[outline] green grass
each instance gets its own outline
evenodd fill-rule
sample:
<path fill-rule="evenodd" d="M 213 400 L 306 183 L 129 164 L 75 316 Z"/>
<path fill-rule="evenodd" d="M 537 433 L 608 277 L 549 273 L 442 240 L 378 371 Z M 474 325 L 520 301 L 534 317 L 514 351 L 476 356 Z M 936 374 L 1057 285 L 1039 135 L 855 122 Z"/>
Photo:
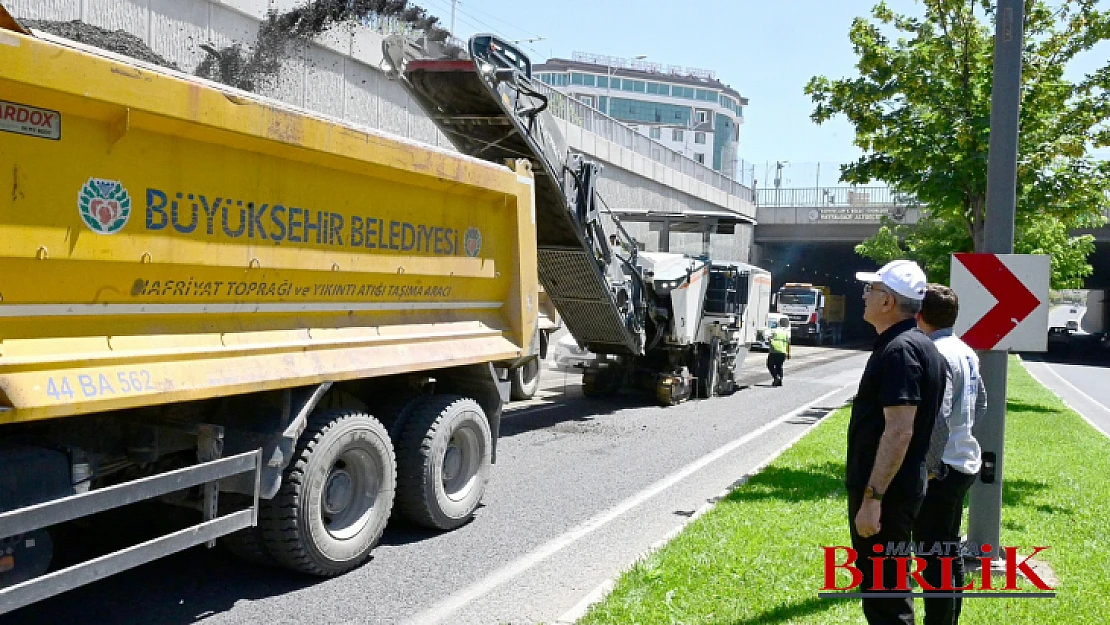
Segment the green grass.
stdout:
<path fill-rule="evenodd" d="M 661 549 L 625 572 L 607 599 L 591 608 L 580 624 L 707 623 L 737 625 L 792 623 L 821 624 L 864 623 L 858 600 L 822 600 L 817 595 L 823 582 L 822 546 L 850 545 L 843 483 L 847 410 L 840 410 Z M 1002 544 L 1014 546 L 1051 546 L 1038 556 L 1050 564 L 1059 580 L 1056 599 L 965 599 L 961 624 L 1031 623 L 1100 624 L 1110 620 L 1110 568 L 1105 557 L 1110 548 L 1110 442 L 1036 382 L 1014 357 L 1009 369 Z M 919 622 L 923 613 L 920 600 L 916 606 Z"/>

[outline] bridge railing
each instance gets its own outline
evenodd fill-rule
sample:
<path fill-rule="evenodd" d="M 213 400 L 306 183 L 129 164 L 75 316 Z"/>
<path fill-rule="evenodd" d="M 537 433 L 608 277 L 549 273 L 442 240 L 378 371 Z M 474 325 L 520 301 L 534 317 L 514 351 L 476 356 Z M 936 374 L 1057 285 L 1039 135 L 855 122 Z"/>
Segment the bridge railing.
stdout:
<path fill-rule="evenodd" d="M 890 207 L 909 207 L 918 204 L 913 196 L 898 192 L 888 186 L 841 186 L 835 187 L 786 188 L 768 188 L 758 189 L 756 193 L 756 204 L 761 207 L 869 207 L 881 206 Z"/>
<path fill-rule="evenodd" d="M 665 146 L 661 143 L 641 134 L 627 125 L 539 81 L 534 81 L 532 85 L 549 98 L 549 111 L 555 116 L 633 152 L 729 194 L 751 202 L 755 202 L 755 195 L 752 189 L 713 169 Z"/>

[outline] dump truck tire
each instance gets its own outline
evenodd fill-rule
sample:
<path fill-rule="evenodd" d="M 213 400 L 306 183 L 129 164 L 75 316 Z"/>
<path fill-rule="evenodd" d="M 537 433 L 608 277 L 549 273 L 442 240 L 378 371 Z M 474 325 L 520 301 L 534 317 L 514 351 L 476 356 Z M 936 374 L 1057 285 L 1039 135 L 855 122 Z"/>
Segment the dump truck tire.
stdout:
<path fill-rule="evenodd" d="M 239 559 L 254 565 L 272 567 L 279 564 L 270 553 L 265 543 L 265 538 L 261 526 L 253 526 L 233 533 L 223 537 L 221 541 L 225 548 Z"/>
<path fill-rule="evenodd" d="M 270 567 L 280 566 L 267 549 L 261 524 L 234 532 L 219 539 L 221 545 L 237 558 L 251 564 Z M 234 493 L 221 493 L 219 499 L 221 516 L 254 505 L 253 497 Z M 260 499 L 259 503 L 260 509 L 269 503 Z"/>
<path fill-rule="evenodd" d="M 527 400 L 533 398 L 539 387 L 542 369 L 540 358 L 536 357 L 520 366 L 510 370 L 510 383 L 511 389 L 510 398 L 515 401 Z"/>
<path fill-rule="evenodd" d="M 293 570 L 319 576 L 334 576 L 355 568 L 365 561 L 380 538 L 389 519 L 396 486 L 396 461 L 388 433 L 378 421 L 365 413 L 349 410 L 335 410 L 313 415 L 300 439 L 278 494 L 261 508 L 260 522 L 267 550 L 278 563 Z"/>
<path fill-rule="evenodd" d="M 490 471 L 492 443 L 490 428 L 481 406 L 472 399 L 456 395 L 434 395 L 424 399 L 410 413 L 398 445 L 398 509 L 407 519 L 421 526 L 441 530 L 454 529 L 468 522 L 483 497 Z"/>

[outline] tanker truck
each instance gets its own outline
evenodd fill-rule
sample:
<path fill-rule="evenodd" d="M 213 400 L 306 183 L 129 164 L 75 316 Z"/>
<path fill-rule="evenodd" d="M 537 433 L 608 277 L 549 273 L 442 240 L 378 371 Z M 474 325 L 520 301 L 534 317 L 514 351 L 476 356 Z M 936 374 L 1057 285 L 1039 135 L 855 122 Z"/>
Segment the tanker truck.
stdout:
<path fill-rule="evenodd" d="M 365 562 L 394 511 L 424 526 L 447 531 L 469 521 L 482 497 L 496 454 L 502 406 L 510 393 L 509 371 L 535 357 L 539 297 L 533 173 L 528 159 L 492 162 L 422 145 L 188 76 L 23 30 L 0 8 L 0 265 L 0 614 L 183 549 L 221 539 L 245 559 L 320 576 L 338 575 Z M 195 511 L 196 525 L 50 573 L 53 526 L 150 499 Z"/>

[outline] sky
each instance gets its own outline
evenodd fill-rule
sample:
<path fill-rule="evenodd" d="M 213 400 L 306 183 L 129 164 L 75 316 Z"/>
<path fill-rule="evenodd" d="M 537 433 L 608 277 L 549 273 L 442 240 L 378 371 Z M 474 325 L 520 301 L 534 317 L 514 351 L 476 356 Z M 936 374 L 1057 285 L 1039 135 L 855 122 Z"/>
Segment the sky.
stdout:
<path fill-rule="evenodd" d="M 521 2 L 517 0 L 461 0 L 457 3 L 455 34 L 464 40 L 476 32 L 492 32 L 513 41 L 541 37 L 543 41 L 520 44 L 535 63 L 551 57 L 569 58 L 575 50 L 627 58 L 646 54 L 647 61 L 715 70 L 718 78 L 750 100 L 741 129 L 740 157 L 757 165 L 757 178 L 767 162 L 785 160 L 794 163 L 843 163 L 856 159 L 861 152 L 852 145 L 853 128 L 841 117 L 818 126 L 808 118 L 814 108 L 803 88 L 812 76 L 823 75 L 833 78 L 853 76 L 856 59 L 847 35 L 853 17 L 868 15 L 874 0 L 561 0 L 554 2 Z M 451 28 L 451 0 L 411 0 L 439 18 L 443 27 Z M 1110 45 L 1104 44 L 1078 61 L 1076 71 L 1093 69 L 1110 58 Z M 887 4 L 897 12 L 919 14 L 923 10 L 917 0 L 888 0 Z M 1099 155 L 1110 159 L 1110 150 L 1101 150 Z"/>

